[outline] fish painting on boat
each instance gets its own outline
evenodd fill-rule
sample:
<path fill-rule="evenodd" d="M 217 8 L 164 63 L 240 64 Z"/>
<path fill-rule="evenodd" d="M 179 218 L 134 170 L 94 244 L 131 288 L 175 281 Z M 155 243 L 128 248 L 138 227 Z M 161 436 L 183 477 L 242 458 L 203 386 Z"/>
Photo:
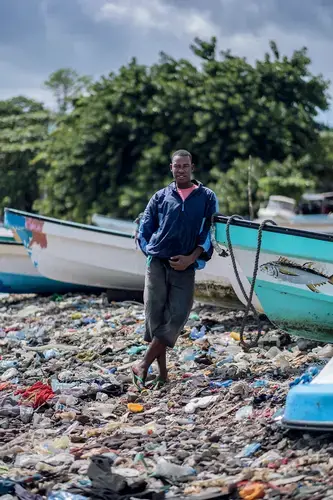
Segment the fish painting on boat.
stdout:
<path fill-rule="evenodd" d="M 287 282 L 291 284 L 304 285 L 313 292 L 320 293 L 317 287 L 319 287 L 329 283 L 329 284 L 333 285 L 333 275 L 327 275 L 316 268 L 314 262 L 307 262 L 301 265 L 284 257 L 280 257 L 277 261 L 270 261 L 261 265 L 260 268 L 260 272 L 264 273 L 283 282 Z"/>

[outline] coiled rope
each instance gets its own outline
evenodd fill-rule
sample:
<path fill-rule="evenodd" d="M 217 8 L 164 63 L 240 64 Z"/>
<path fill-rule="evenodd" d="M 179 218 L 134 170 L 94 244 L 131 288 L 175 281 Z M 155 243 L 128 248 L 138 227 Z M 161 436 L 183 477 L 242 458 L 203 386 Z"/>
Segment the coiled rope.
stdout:
<path fill-rule="evenodd" d="M 235 257 L 230 234 L 230 226 L 234 220 L 245 220 L 240 215 L 234 215 L 230 217 L 229 216 L 226 227 L 226 234 L 228 249 L 236 279 L 246 302 L 246 306 L 240 330 L 240 343 L 245 351 L 249 351 L 252 347 L 257 347 L 259 338 L 261 337 L 262 327 L 260 317 L 252 302 L 259 266 L 259 262 L 262 240 L 262 235 L 264 227 L 269 224 L 278 225 L 272 220 L 265 220 L 259 224 L 256 253 L 253 272 L 250 291 L 248 296 L 245 290 L 242 281 L 239 275 L 237 264 Z M 258 331 L 255 339 L 248 342 L 245 341 L 244 336 L 244 332 L 250 309 L 258 321 Z M 215 249 L 215 244 L 219 255 L 226 255 L 222 254 L 214 235 L 212 241 Z M 214 233 L 214 228 L 211 232 Z"/>

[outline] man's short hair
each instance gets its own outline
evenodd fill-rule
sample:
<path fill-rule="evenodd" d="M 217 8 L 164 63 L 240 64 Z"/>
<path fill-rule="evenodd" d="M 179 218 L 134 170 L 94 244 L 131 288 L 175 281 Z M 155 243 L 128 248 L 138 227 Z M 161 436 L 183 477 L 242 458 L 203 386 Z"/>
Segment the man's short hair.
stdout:
<path fill-rule="evenodd" d="M 173 161 L 174 158 L 178 156 L 181 157 L 190 157 L 190 158 L 192 162 L 192 156 L 190 152 L 184 149 L 182 149 L 173 153 L 171 157 L 171 161 Z"/>

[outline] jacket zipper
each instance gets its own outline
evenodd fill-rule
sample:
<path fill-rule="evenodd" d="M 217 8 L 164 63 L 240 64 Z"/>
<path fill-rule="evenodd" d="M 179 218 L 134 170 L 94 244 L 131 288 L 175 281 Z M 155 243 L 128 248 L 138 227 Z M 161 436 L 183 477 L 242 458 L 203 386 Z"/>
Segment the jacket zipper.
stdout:
<path fill-rule="evenodd" d="M 200 188 L 200 184 L 196 189 L 191 192 L 189 196 L 188 196 L 184 202 L 182 199 L 176 187 L 174 189 L 178 197 L 181 199 L 182 203 L 182 207 L 181 212 L 184 212 L 184 208 L 185 202 L 187 200 L 193 195 L 197 193 L 197 192 Z"/>

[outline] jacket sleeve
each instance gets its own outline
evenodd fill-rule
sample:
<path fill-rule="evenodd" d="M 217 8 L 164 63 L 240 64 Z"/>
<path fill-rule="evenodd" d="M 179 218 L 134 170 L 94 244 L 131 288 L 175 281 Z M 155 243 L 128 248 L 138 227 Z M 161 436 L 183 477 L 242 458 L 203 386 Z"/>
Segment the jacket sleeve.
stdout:
<path fill-rule="evenodd" d="M 201 230 L 199 235 L 198 242 L 198 246 L 203 248 L 203 252 L 200 257 L 201 260 L 209 261 L 212 256 L 214 250 L 212 245 L 210 232 L 212 216 L 219 211 L 218 201 L 215 193 L 211 192 L 211 194 L 207 201 L 205 217 L 202 222 Z"/>
<path fill-rule="evenodd" d="M 150 200 L 147 206 L 141 219 L 139 229 L 138 236 L 137 240 L 140 248 L 145 255 L 147 255 L 146 249 L 152 236 L 158 228 L 158 211 L 156 195 L 154 195 Z"/>

